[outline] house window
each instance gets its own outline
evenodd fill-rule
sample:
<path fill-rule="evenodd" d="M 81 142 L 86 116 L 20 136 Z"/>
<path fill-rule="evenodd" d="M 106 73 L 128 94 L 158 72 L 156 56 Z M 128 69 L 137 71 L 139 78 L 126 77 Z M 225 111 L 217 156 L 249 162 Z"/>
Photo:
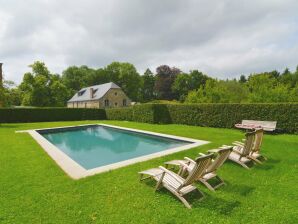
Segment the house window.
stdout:
<path fill-rule="evenodd" d="M 116 101 L 114 104 L 116 107 L 118 105 Z"/>
<path fill-rule="evenodd" d="M 107 99 L 103 102 L 105 102 L 105 107 L 108 107 L 109 105 L 109 100 Z"/>
<path fill-rule="evenodd" d="M 125 99 L 123 99 L 123 106 L 127 106 L 127 100 Z"/>
<path fill-rule="evenodd" d="M 78 91 L 78 96 L 82 96 L 85 92 L 87 90 L 83 90 L 79 92 Z"/>
<path fill-rule="evenodd" d="M 87 108 L 87 103 L 85 103 L 85 108 Z"/>
<path fill-rule="evenodd" d="M 117 92 L 115 92 L 114 95 L 117 96 Z"/>

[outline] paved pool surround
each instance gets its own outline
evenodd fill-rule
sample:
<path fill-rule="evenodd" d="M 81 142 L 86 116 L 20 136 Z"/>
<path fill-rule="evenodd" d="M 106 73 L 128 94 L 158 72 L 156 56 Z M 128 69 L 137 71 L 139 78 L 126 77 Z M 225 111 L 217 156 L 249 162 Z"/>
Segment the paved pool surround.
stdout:
<path fill-rule="evenodd" d="M 46 152 L 61 168 L 67 175 L 74 179 L 78 179 L 112 170 L 129 165 L 140 162 L 145 161 L 159 157 L 186 150 L 203 145 L 209 143 L 208 141 L 199 140 L 171 135 L 163 134 L 159 133 L 140 130 L 104 124 L 89 124 L 85 125 L 68 126 L 51 128 L 29 130 L 21 131 L 17 131 L 18 133 L 22 132 L 26 132 L 30 134 Z M 117 130 L 123 130 L 135 133 L 145 134 L 146 135 L 164 138 L 180 141 L 186 142 L 185 145 L 172 148 L 150 154 L 136 157 L 118 162 L 89 169 L 85 168 L 45 138 L 41 133 L 46 132 L 44 133 L 54 132 L 58 130 L 66 131 L 69 129 L 78 129 L 87 127 L 89 126 L 99 126 L 112 128 Z"/>

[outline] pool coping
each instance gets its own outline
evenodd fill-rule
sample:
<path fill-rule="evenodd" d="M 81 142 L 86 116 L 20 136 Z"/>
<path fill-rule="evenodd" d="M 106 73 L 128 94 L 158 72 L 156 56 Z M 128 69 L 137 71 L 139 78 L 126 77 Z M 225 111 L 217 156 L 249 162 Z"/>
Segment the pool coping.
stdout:
<path fill-rule="evenodd" d="M 20 131 L 16 131 L 16 133 L 29 133 L 32 137 L 43 149 L 57 164 L 65 173 L 73 179 L 79 179 L 101 173 L 116 169 L 137 163 L 160 157 L 186 150 L 206 144 L 211 143 L 208 141 L 201 140 L 178 136 L 136 129 L 118 126 L 99 123 L 94 124 L 89 124 L 69 126 L 56 127 L 39 129 L 35 129 Z M 62 128 L 67 128 L 85 126 L 90 126 L 93 125 L 97 125 L 109 127 L 124 130 L 156 136 L 161 137 L 169 138 L 177 140 L 185 141 L 191 143 L 186 145 L 172 148 L 162 151 L 126 160 L 107 165 L 102 166 L 90 169 L 86 169 L 72 159 L 66 154 L 61 150 L 50 142 L 40 134 L 39 135 L 38 131 Z"/>

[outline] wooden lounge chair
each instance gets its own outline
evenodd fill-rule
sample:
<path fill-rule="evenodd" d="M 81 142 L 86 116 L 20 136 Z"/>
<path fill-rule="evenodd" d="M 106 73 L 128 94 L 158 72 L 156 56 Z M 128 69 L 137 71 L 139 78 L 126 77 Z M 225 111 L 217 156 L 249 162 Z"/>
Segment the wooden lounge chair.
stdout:
<path fill-rule="evenodd" d="M 209 190 L 213 191 L 226 183 L 217 175 L 217 171 L 223 164 L 226 160 L 230 154 L 233 148 L 232 146 L 227 146 L 219 149 L 217 149 L 209 150 L 208 153 L 215 153 L 217 157 L 215 157 L 207 168 L 203 176 L 197 180 L 204 184 Z M 185 157 L 185 160 L 175 160 L 164 163 L 168 166 L 170 165 L 175 166 L 179 166 L 179 170 L 178 174 L 182 176 L 184 176 L 186 172 L 190 173 L 194 166 L 195 162 L 189 158 Z M 217 185 L 213 186 L 208 181 L 214 178 L 216 178 L 219 182 Z M 201 153 L 200 153 L 200 155 L 205 155 Z"/>
<path fill-rule="evenodd" d="M 256 130 L 255 131 L 255 135 L 254 142 L 251 153 L 250 153 L 249 157 L 256 162 L 260 164 L 262 164 L 262 161 L 259 159 L 261 158 L 265 160 L 267 160 L 267 158 L 260 154 L 261 147 L 263 139 L 264 131 L 263 129 L 258 129 Z"/>
<path fill-rule="evenodd" d="M 251 169 L 250 168 L 247 164 L 252 162 L 253 159 L 251 158 L 250 154 L 251 154 L 254 143 L 255 135 L 255 131 L 251 132 L 245 133 L 246 139 L 242 142 L 237 141 L 233 142 L 233 146 L 234 144 L 233 150 L 230 154 L 228 158 L 232 161 L 233 161 L 239 164 L 245 168 L 247 169 Z"/>
<path fill-rule="evenodd" d="M 193 184 L 194 181 L 202 177 L 206 169 L 209 165 L 211 161 L 213 154 L 209 154 L 204 156 L 198 157 L 195 161 L 195 166 L 186 179 L 183 178 L 177 174 L 161 166 L 159 168 L 155 168 L 140 172 L 139 171 L 140 177 L 140 181 L 148 178 L 149 177 L 143 178 L 144 175 L 147 175 L 152 178 L 156 180 L 157 182 L 155 190 L 161 189 L 159 188 L 164 187 L 172 193 L 181 201 L 182 201 L 185 206 L 190 209 L 191 207 L 190 203 L 184 198 L 187 194 L 194 191 L 198 191 L 202 195 L 201 199 L 203 198 L 204 194 L 200 191 Z"/>

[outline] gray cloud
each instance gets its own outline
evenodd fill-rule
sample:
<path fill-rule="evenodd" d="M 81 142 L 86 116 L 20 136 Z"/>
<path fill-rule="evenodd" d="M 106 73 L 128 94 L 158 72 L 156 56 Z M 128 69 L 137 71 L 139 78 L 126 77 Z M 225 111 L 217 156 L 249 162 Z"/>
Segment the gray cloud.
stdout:
<path fill-rule="evenodd" d="M 231 78 L 241 74 L 277 69 L 281 70 L 289 66 L 292 70 L 298 63 L 298 18 L 296 11 L 298 4 L 297 0 L 264 0 L 260 1 L 224 0 L 218 1 L 196 0 L 153 0 L 149 1 L 141 0 L 114 0 L 104 1 L 90 0 L 86 1 L 80 0 L 75 1 L 65 0 L 32 0 L 22 1 L 12 0 L 8 1 L 0 0 L 0 60 L 5 63 L 4 68 L 6 78 L 17 82 L 21 81 L 23 73 L 29 70 L 27 66 L 37 59 L 45 62 L 51 71 L 59 73 L 68 66 L 85 64 L 92 67 L 102 67 L 114 61 L 127 61 L 133 63 L 141 73 L 148 67 L 154 70 L 158 65 L 165 64 L 178 67 L 185 71 L 197 69 L 219 78 Z"/>

